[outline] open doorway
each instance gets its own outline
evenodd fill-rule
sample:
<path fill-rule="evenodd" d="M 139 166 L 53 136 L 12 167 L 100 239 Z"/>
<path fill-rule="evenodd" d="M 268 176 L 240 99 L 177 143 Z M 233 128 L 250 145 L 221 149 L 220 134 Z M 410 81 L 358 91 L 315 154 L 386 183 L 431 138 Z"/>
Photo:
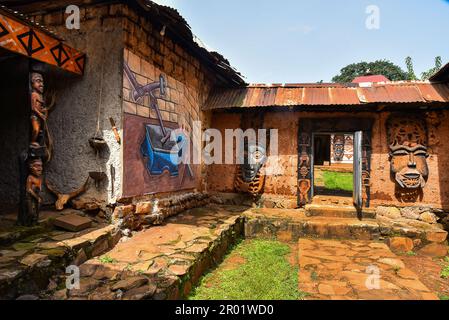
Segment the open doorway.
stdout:
<path fill-rule="evenodd" d="M 353 169 L 354 165 L 354 134 L 342 132 L 331 132 L 327 133 L 318 133 L 313 135 L 313 167 L 314 176 L 313 187 L 315 196 L 346 197 L 352 199 L 354 187 Z"/>
<path fill-rule="evenodd" d="M 332 205 L 353 205 L 358 209 L 370 206 L 371 134 L 373 122 L 372 118 L 331 117 L 333 118 L 301 118 L 299 122 L 298 149 L 298 206 L 303 207 L 316 201 L 318 197 L 329 197 Z M 342 202 L 334 202 L 335 198 L 343 198 Z"/>

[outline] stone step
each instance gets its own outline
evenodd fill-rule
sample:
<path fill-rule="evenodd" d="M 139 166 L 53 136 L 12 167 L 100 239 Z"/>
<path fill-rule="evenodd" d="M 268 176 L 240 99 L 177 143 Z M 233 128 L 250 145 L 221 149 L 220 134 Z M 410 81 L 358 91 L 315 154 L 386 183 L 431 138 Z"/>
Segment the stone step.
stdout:
<path fill-rule="evenodd" d="M 247 222 L 245 226 L 245 237 L 250 238 L 273 238 L 280 241 L 291 242 L 296 242 L 301 238 L 341 239 L 364 240 L 378 240 L 381 236 L 381 232 L 380 227 L 376 220 L 370 219 L 361 220 L 353 218 L 325 217 L 298 217 L 294 219 L 289 219 L 262 217 L 252 218 L 251 215 L 247 215 Z"/>
<path fill-rule="evenodd" d="M 340 205 L 336 206 L 330 205 L 312 204 L 306 206 L 305 209 L 306 216 L 311 217 L 323 217 L 346 218 L 359 218 L 357 210 L 354 206 L 348 206 Z M 374 209 L 364 208 L 361 213 L 361 218 L 373 219 L 377 216 Z"/>
<path fill-rule="evenodd" d="M 277 239 L 281 241 L 291 242 L 295 242 L 300 238 L 344 239 L 363 240 L 377 240 L 400 236 L 409 238 L 415 240 L 422 246 L 431 243 L 443 243 L 447 238 L 448 233 L 437 226 L 420 221 L 416 221 L 408 219 L 389 219 L 385 217 L 379 216 L 375 219 L 368 219 L 348 218 L 325 216 L 308 216 L 306 210 L 300 209 L 293 210 L 287 209 L 271 209 L 260 208 L 248 210 L 244 214 L 246 219 L 245 236 L 249 238 L 255 238 L 259 237 Z"/>

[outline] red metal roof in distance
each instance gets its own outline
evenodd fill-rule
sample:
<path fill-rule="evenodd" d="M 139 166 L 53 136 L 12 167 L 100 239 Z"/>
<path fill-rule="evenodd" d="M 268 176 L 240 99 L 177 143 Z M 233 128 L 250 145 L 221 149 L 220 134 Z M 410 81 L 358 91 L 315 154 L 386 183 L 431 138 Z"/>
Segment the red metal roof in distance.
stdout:
<path fill-rule="evenodd" d="M 367 76 L 360 76 L 355 78 L 352 82 L 353 83 L 364 83 L 373 82 L 371 83 L 378 82 L 386 82 L 390 81 L 388 78 L 382 75 L 369 75 Z"/>

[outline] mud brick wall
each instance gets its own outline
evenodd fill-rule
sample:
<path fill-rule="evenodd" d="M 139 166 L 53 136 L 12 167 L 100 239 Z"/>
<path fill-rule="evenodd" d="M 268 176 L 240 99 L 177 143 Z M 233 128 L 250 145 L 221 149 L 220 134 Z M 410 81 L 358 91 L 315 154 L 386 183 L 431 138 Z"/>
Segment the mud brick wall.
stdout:
<path fill-rule="evenodd" d="M 265 112 L 264 121 L 264 128 L 273 128 L 279 130 L 279 161 L 275 163 L 269 163 L 268 166 L 279 166 L 283 169 L 282 173 L 266 177 L 265 189 L 263 197 L 276 199 L 283 198 L 290 202 L 295 201 L 297 193 L 298 137 L 299 118 L 316 118 L 318 122 L 320 118 L 343 117 L 360 117 L 373 119 L 372 138 L 371 175 L 371 207 L 383 205 L 392 206 L 429 206 L 442 209 L 449 210 L 449 145 L 445 140 L 449 133 L 449 124 L 447 120 L 449 116 L 449 112 L 445 111 L 440 115 L 441 122 L 437 127 L 428 122 L 429 140 L 429 157 L 427 161 L 429 168 L 429 176 L 422 200 L 414 203 L 402 203 L 395 196 L 395 183 L 390 174 L 389 150 L 387 141 L 386 122 L 390 112 L 372 113 L 362 112 L 353 114 L 338 112 L 333 113 L 321 112 L 304 112 L 287 111 L 283 112 Z M 214 165 L 208 166 L 207 187 L 208 192 L 217 192 L 230 193 L 235 192 L 233 184 L 236 170 L 236 165 Z M 224 130 L 238 128 L 241 122 L 241 113 L 223 112 L 218 111 L 213 113 L 211 127 L 219 129 L 224 137 Z"/>

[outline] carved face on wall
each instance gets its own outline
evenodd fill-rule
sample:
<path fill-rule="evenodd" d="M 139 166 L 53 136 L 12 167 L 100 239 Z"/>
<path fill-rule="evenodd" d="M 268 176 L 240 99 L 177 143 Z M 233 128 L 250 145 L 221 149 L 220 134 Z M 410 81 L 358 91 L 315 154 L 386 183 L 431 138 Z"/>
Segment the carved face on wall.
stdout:
<path fill-rule="evenodd" d="M 345 140 L 344 135 L 335 135 L 333 143 L 334 153 L 334 161 L 342 161 L 344 156 L 344 154 Z"/>
<path fill-rule="evenodd" d="M 32 73 L 31 78 L 31 85 L 33 90 L 43 94 L 44 90 L 44 80 L 42 74 L 38 73 Z"/>
<path fill-rule="evenodd" d="M 254 180 L 267 159 L 266 151 L 264 147 L 254 144 L 245 144 L 244 155 L 244 164 L 241 166 L 242 170 L 242 177 L 244 181 L 248 183 Z"/>
<path fill-rule="evenodd" d="M 417 189 L 425 187 L 429 172 L 427 162 L 428 153 L 427 150 L 427 131 L 425 122 L 419 118 L 392 117 L 387 121 L 388 134 L 391 162 L 391 172 L 397 184 L 404 189 Z"/>

